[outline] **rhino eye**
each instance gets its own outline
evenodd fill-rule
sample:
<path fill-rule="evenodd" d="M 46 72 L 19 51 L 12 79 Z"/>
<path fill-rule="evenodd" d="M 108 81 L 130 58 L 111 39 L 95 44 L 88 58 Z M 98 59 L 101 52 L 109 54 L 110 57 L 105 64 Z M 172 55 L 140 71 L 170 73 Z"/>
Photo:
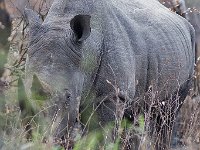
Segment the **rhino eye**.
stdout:
<path fill-rule="evenodd" d="M 71 98 L 71 95 L 67 95 L 66 98 L 69 99 Z"/>
<path fill-rule="evenodd" d="M 71 96 L 71 93 L 67 90 L 65 90 L 65 98 L 68 100 L 70 100 Z"/>

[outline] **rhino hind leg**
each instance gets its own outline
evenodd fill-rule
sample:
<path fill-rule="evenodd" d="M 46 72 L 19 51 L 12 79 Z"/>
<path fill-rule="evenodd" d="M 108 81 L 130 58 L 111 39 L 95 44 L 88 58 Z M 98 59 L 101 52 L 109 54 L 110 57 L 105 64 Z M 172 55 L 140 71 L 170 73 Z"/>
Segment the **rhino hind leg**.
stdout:
<path fill-rule="evenodd" d="M 179 145 L 181 145 L 180 138 L 182 137 L 178 137 L 177 131 L 178 126 L 176 118 L 179 111 L 186 97 L 187 96 L 192 84 L 191 80 L 189 80 L 183 84 L 171 97 L 161 102 L 156 108 L 155 108 L 151 110 L 154 110 L 151 115 L 153 116 L 150 125 L 150 135 L 154 138 L 155 142 L 155 147 L 157 150 L 166 149 L 170 149 L 171 146 L 175 147 Z"/>
<path fill-rule="evenodd" d="M 81 121 L 83 125 L 84 123 L 85 128 L 87 131 L 83 131 L 84 133 L 88 131 L 93 131 L 96 130 L 102 132 L 100 131 L 105 131 L 100 129 L 104 128 L 106 132 L 108 128 L 110 132 L 101 134 L 103 135 L 108 134 L 108 137 L 110 137 L 110 140 L 113 142 L 117 135 L 117 122 L 119 123 L 122 119 L 124 114 L 123 99 L 114 92 L 109 93 L 111 94 L 103 95 L 97 95 L 91 99 L 96 99 L 92 102 L 98 102 L 96 103 L 89 103 L 92 101 L 89 97 L 90 101 L 88 102 L 85 101 L 82 105 L 80 109 L 81 110 Z M 101 143 L 102 140 L 103 139 L 99 139 Z"/>

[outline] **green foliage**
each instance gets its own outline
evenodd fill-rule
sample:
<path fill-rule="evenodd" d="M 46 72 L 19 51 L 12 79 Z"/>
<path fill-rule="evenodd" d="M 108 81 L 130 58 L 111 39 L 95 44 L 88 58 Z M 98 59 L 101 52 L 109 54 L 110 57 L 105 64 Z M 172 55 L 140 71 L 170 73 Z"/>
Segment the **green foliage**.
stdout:
<path fill-rule="evenodd" d="M 7 60 L 7 53 L 4 47 L 4 49 L 1 49 L 1 45 L 0 45 L 0 77 L 3 75 L 3 72 L 4 72 L 4 66 Z M 0 43 L 1 44 L 1 43 Z"/>
<path fill-rule="evenodd" d="M 48 99 L 48 94 L 45 92 L 43 87 L 40 81 L 36 75 L 33 76 L 33 81 L 31 89 L 32 97 L 32 98 L 36 103 L 38 106 L 42 106 L 44 103 L 44 101 Z"/>
<path fill-rule="evenodd" d="M 145 128 L 145 120 L 143 115 L 140 115 L 138 121 L 139 125 L 138 130 L 139 132 L 143 133 Z"/>
<path fill-rule="evenodd" d="M 102 135 L 100 131 L 95 131 L 97 132 L 93 132 L 88 135 L 85 137 L 84 137 L 75 144 L 74 149 L 75 150 L 93 150 L 98 149 L 99 142 L 102 137 Z"/>
<path fill-rule="evenodd" d="M 139 126 L 133 126 L 133 124 L 129 121 L 127 119 L 123 119 L 121 122 L 119 128 L 118 126 L 118 131 L 116 127 L 114 122 L 107 125 L 104 129 L 96 131 L 91 132 L 79 140 L 75 143 L 74 150 L 97 150 L 101 149 L 108 150 L 118 150 L 122 149 L 122 136 L 128 137 L 127 133 L 138 134 L 143 134 L 144 132 L 144 116 L 140 114 L 138 122 Z M 113 131 L 115 131 L 117 130 L 117 132 L 116 137 L 113 137 Z"/>
<path fill-rule="evenodd" d="M 108 142 L 106 146 L 105 144 L 105 150 L 119 150 L 120 148 L 120 137 L 118 137 L 114 143 L 110 142 L 109 144 Z"/>
<path fill-rule="evenodd" d="M 81 120 L 83 123 L 83 125 L 84 123 L 89 131 L 90 129 L 90 131 L 99 127 L 98 120 L 98 116 L 95 109 L 94 108 L 92 101 L 93 103 L 93 99 L 97 98 L 96 97 L 95 92 L 93 91 L 89 91 L 91 92 L 87 95 L 83 96 L 84 98 L 84 100 L 82 101 L 80 105 L 82 106 L 80 107 L 86 108 L 88 109 L 84 109 L 81 113 Z"/>
<path fill-rule="evenodd" d="M 25 88 L 22 80 L 21 77 L 20 77 L 18 81 L 18 100 L 20 108 L 22 112 L 22 114 L 24 117 L 27 116 L 33 116 L 35 111 L 34 108 L 34 107 L 31 102 L 28 98 L 26 94 Z"/>

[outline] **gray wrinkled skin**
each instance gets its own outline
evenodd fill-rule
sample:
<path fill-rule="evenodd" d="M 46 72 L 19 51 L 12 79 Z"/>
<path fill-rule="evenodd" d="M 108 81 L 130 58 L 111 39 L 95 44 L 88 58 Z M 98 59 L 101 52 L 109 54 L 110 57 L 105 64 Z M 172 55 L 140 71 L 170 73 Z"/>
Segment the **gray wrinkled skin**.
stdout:
<path fill-rule="evenodd" d="M 85 94 L 91 91 L 95 92 L 96 98 L 90 100 L 91 105 L 97 106 L 106 96 L 110 96 L 96 109 L 100 123 L 104 124 L 115 119 L 113 111 L 115 112 L 114 96 L 116 96 L 116 92 L 113 86 L 119 89 L 119 97 L 128 104 L 133 103 L 136 98 L 143 95 L 148 90 L 149 86 L 153 86 L 154 90 L 159 92 L 160 100 L 164 100 L 165 97 L 175 93 L 180 86 L 186 82 L 192 77 L 194 60 L 194 31 L 191 25 L 183 18 L 173 13 L 162 5 L 156 0 L 98 0 L 94 1 L 90 0 L 68 0 L 66 3 L 61 0 L 55 0 L 46 19 L 42 23 L 35 13 L 30 10 L 25 11 L 30 25 L 30 40 L 28 54 L 28 59 L 26 65 L 26 86 L 27 92 L 31 93 L 32 76 L 35 74 L 51 94 L 53 98 L 48 102 L 52 104 L 56 104 L 56 108 L 60 109 L 55 123 L 61 122 L 56 132 L 56 136 L 60 137 L 66 134 L 66 125 L 73 126 L 76 120 L 79 106 L 79 100 L 81 96 L 81 103 L 83 103 Z M 82 26 L 77 29 L 77 33 L 72 21 L 75 16 L 75 22 L 84 22 Z M 80 107 L 84 109 L 84 105 Z M 53 110 L 53 114 L 57 110 Z"/>

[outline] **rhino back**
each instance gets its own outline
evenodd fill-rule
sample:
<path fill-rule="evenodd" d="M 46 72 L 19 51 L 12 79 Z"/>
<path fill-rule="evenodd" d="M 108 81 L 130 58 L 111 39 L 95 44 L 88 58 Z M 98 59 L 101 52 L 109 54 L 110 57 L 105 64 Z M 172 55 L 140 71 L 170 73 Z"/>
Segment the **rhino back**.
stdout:
<path fill-rule="evenodd" d="M 90 73 L 90 77 L 96 73 L 98 77 L 95 78 L 97 92 L 103 90 L 104 94 L 108 94 L 112 89 L 105 81 L 109 81 L 122 89 L 131 93 L 129 97 L 134 97 L 136 90 L 136 95 L 140 95 L 140 93 L 144 93 L 151 84 L 154 83 L 156 87 L 164 87 L 165 83 L 170 83 L 167 89 L 171 94 L 177 88 L 178 84 L 182 84 L 193 74 L 194 54 L 194 31 L 190 24 L 183 18 L 170 11 L 155 0 L 145 1 L 147 0 L 112 0 L 106 1 L 78 0 L 69 0 L 67 5 L 63 14 L 54 14 L 42 25 L 49 26 L 56 26 L 68 29 L 69 22 L 72 17 L 78 14 L 87 14 L 91 15 L 91 36 L 85 42 L 85 47 L 83 53 L 84 56 L 94 55 L 95 61 L 102 63 L 96 63 L 98 66 Z M 99 40 L 103 41 L 101 52 L 97 50 L 93 43 Z"/>
<path fill-rule="evenodd" d="M 101 70 L 99 74 L 99 89 L 107 89 L 110 91 L 104 80 L 108 80 L 117 85 L 120 89 L 127 90 L 131 97 L 136 94 L 136 96 L 145 92 L 150 85 L 154 84 L 155 87 L 164 88 L 165 90 L 162 96 L 164 98 L 166 91 L 172 94 L 176 89 L 190 78 L 193 74 L 194 54 L 194 31 L 191 25 L 183 18 L 171 12 L 157 2 L 153 0 L 151 2 L 143 0 L 137 1 L 113 1 L 112 0 L 104 2 L 103 32 L 104 42 L 104 47 L 103 51 L 104 55 L 102 62 Z M 136 90 L 136 93 L 132 92 Z"/>
<path fill-rule="evenodd" d="M 174 92 L 178 85 L 182 84 L 193 74 L 194 54 L 194 31 L 190 24 L 183 18 L 170 11 L 155 0 L 145 1 L 147 0 L 107 0 L 101 1 L 83 0 L 70 0 L 65 9 L 65 13 L 60 15 L 56 14 L 49 20 L 48 24 L 55 23 L 54 17 L 64 19 L 69 18 L 78 14 L 87 14 L 91 15 L 91 28 L 94 30 L 90 33 L 92 38 L 88 38 L 85 43 L 87 51 L 84 51 L 85 55 L 93 54 L 97 61 L 101 59 L 101 65 L 98 73 L 98 77 L 95 82 L 97 83 L 96 87 L 98 91 L 104 90 L 103 94 L 107 94 L 113 89 L 105 82 L 107 80 L 113 83 L 121 89 L 129 92 L 131 97 L 135 95 L 133 91 L 137 90 L 136 94 L 139 95 L 147 90 L 147 89 L 151 84 L 155 84 L 156 87 L 163 87 L 170 93 Z M 95 41 L 94 39 L 103 39 L 102 52 L 91 52 L 96 50 L 91 43 Z M 60 20 L 56 19 L 59 25 L 60 25 Z M 167 82 L 168 88 L 165 88 Z M 63 25 L 67 22 L 63 21 Z M 100 53 L 104 54 L 100 57 Z"/>

